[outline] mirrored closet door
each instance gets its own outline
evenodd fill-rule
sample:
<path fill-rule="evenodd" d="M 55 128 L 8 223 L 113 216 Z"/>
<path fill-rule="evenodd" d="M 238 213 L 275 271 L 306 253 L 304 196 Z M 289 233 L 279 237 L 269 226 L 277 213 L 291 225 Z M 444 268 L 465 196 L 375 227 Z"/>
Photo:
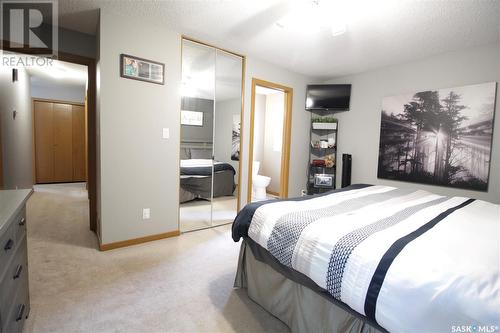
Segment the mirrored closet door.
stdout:
<path fill-rule="evenodd" d="M 240 164 L 240 124 L 242 116 L 242 81 L 244 57 L 187 39 L 182 40 L 182 83 L 180 165 L 180 227 L 180 231 L 183 232 L 207 228 L 232 222 L 238 211 L 239 193 L 238 187 Z"/>

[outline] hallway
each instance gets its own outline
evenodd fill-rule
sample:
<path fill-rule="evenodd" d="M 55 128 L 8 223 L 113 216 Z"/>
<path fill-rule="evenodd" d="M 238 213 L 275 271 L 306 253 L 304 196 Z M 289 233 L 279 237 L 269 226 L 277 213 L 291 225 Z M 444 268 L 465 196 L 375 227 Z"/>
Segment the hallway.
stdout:
<path fill-rule="evenodd" d="M 82 184 L 37 185 L 28 205 L 28 239 L 31 311 L 23 332 L 235 332 L 288 332 L 287 327 L 266 312 L 246 296 L 246 291 L 232 290 L 239 246 L 230 239 L 230 226 L 189 233 L 177 237 L 106 252 L 97 251 L 97 238 L 88 228 L 88 216 L 86 193 Z"/>

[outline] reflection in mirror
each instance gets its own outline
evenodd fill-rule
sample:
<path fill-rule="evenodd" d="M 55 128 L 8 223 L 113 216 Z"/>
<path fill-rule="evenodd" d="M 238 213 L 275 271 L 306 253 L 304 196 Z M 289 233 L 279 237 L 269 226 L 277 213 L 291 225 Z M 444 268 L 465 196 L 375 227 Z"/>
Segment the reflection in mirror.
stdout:
<path fill-rule="evenodd" d="M 180 228 L 182 232 L 206 228 L 212 226 L 211 217 L 212 213 L 211 202 L 212 197 L 213 149 L 214 109 L 215 87 L 215 60 L 216 54 L 215 49 L 183 39 L 182 52 L 181 130 L 180 159 L 180 191 L 179 195 L 180 207 Z"/>
<path fill-rule="evenodd" d="M 240 142 L 240 129 L 242 94 L 242 58 L 217 49 L 216 58 L 215 103 L 214 134 L 214 157 L 215 158 L 213 184 L 212 215 L 212 225 L 218 225 L 232 222 L 237 214 L 238 204 L 238 186 Z"/>

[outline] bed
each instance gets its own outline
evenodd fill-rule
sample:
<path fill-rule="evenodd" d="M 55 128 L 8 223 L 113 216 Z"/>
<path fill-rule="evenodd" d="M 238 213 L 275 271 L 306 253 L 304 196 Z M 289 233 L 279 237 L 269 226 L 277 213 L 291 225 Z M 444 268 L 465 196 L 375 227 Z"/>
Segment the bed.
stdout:
<path fill-rule="evenodd" d="M 210 159 L 182 159 L 180 165 L 180 202 L 182 203 L 199 198 L 209 200 L 212 198 L 212 166 L 213 168 L 213 197 L 228 196 L 232 195 L 236 187 L 234 179 L 235 173 L 235 169 L 228 163 L 214 161 Z"/>
<path fill-rule="evenodd" d="M 322 194 L 288 200 L 251 203 L 241 210 L 231 227 L 234 242 L 243 238 L 235 283 L 235 287 L 247 289 L 250 297 L 288 325 L 295 332 L 461 332 L 465 330 L 489 332 L 497 331 L 500 323 L 500 206 L 483 201 L 460 197 L 446 197 L 419 190 L 361 184 Z"/>

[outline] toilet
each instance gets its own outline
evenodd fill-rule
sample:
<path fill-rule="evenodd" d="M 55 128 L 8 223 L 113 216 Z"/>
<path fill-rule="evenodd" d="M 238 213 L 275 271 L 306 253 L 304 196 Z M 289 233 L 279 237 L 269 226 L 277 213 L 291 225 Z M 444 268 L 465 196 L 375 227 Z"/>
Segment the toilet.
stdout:
<path fill-rule="evenodd" d="M 266 187 L 270 184 L 271 178 L 266 176 L 261 175 L 257 175 L 260 167 L 260 162 L 258 161 L 253 161 L 252 168 L 252 175 L 253 195 L 254 199 L 259 200 L 263 200 L 267 198 L 266 191 Z"/>

